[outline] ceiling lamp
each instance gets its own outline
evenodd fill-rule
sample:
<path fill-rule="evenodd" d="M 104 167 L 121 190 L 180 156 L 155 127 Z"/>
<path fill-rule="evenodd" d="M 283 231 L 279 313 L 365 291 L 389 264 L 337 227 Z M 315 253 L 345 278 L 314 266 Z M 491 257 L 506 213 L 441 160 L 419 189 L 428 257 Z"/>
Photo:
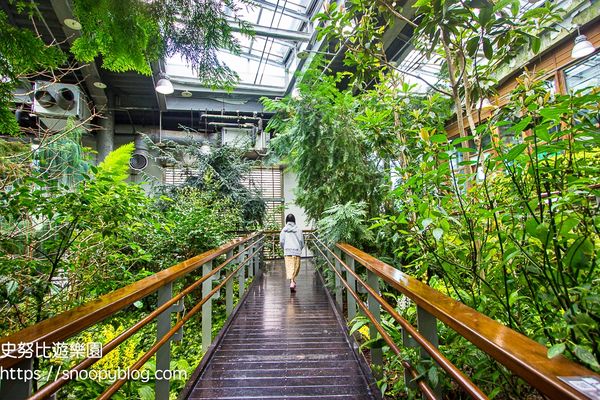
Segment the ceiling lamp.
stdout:
<path fill-rule="evenodd" d="M 572 50 L 571 57 L 577 59 L 589 55 L 595 51 L 593 44 L 588 40 L 586 36 L 580 33 L 578 27 L 578 35 L 575 39 L 574 46 Z"/>
<path fill-rule="evenodd" d="M 70 29 L 78 31 L 82 29 L 82 26 L 80 22 L 74 19 L 70 18 L 67 18 L 63 20 L 63 23 Z"/>
<path fill-rule="evenodd" d="M 158 82 L 156 84 L 155 88 L 156 92 L 160 93 L 164 95 L 171 94 L 174 92 L 174 88 L 169 78 L 166 74 L 162 73 L 160 73 Z"/>

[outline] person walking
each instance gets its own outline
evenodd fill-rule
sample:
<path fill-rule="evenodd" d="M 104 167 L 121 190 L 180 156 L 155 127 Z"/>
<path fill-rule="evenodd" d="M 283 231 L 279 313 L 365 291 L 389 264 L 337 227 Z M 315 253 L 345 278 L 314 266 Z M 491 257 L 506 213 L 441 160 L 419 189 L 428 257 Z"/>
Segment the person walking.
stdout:
<path fill-rule="evenodd" d="M 294 214 L 288 214 L 286 217 L 286 224 L 280 232 L 280 244 L 284 252 L 284 256 L 286 272 L 286 279 L 290 279 L 290 290 L 295 292 L 296 286 L 296 278 L 300 270 L 301 252 L 304 246 L 304 240 L 302 230 L 297 227 Z"/>

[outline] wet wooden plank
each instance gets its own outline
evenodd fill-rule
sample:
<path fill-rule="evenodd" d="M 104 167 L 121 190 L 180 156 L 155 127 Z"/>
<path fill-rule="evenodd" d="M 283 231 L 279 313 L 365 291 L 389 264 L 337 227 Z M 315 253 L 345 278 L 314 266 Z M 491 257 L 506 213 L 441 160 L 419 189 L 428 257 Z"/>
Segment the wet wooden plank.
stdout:
<path fill-rule="evenodd" d="M 327 399 L 376 399 L 380 395 L 371 388 L 375 386 L 371 377 L 366 375 L 334 311 L 318 276 L 311 265 L 304 261 L 297 282 L 297 292 L 290 292 L 286 279 L 282 261 L 269 263 L 261 280 L 254 286 L 227 329 L 208 362 L 198 374 L 199 378 L 188 392 L 188 399 L 250 399 L 257 398 L 302 399 L 310 398 Z"/>

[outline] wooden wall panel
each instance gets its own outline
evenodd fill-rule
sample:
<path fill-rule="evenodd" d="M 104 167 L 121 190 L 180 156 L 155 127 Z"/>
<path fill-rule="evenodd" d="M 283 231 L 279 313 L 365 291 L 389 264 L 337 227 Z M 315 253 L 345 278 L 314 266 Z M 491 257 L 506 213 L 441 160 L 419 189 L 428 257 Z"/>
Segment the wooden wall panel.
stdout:
<path fill-rule="evenodd" d="M 576 33 L 565 38 L 552 48 L 543 54 L 536 57 L 526 66 L 531 71 L 545 71 L 544 77 L 550 77 L 556 73 L 556 71 L 564 69 L 579 61 L 571 58 L 571 53 L 576 35 Z M 497 101 L 500 105 L 505 104 L 507 95 L 515 88 L 517 84 L 515 79 L 521 74 L 522 69 L 513 73 L 501 83 L 497 89 L 498 95 Z M 588 40 L 598 49 L 600 46 L 600 23 L 592 23 L 581 29 L 581 33 L 587 36 Z M 449 137 L 458 136 L 458 124 L 453 122 L 445 127 Z M 482 121 L 490 116 L 490 112 L 482 111 L 481 116 Z M 474 115 L 475 122 L 478 122 L 478 115 Z M 469 125 L 465 117 L 465 126 Z M 557 87 L 562 87 L 559 81 Z"/>

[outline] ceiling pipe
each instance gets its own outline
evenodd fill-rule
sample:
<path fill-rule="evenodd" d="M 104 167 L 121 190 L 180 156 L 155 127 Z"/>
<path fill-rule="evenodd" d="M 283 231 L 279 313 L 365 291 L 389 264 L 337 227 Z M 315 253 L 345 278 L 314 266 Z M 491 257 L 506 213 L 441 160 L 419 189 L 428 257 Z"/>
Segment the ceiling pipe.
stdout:
<path fill-rule="evenodd" d="M 210 122 L 207 124 L 213 126 L 230 127 L 249 128 L 253 127 L 253 128 L 257 127 L 254 124 L 250 123 L 244 123 L 240 124 L 238 123 L 218 122 Z"/>
<path fill-rule="evenodd" d="M 247 116 L 228 115 L 214 114 L 209 114 L 203 113 L 205 114 L 201 114 L 200 118 L 207 118 L 224 119 L 245 120 L 257 120 L 257 121 L 262 119 L 261 117 Z"/>

